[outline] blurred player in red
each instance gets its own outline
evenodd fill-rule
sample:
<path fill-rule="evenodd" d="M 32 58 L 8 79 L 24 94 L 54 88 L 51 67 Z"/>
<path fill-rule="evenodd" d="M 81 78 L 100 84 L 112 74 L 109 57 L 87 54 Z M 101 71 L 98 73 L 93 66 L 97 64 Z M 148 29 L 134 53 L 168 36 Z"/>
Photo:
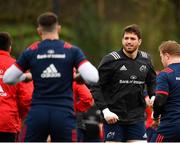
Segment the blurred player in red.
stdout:
<path fill-rule="evenodd" d="M 77 120 L 78 130 L 77 128 L 78 134 L 78 141 L 84 141 L 84 138 L 86 130 L 85 124 L 83 120 L 83 112 L 87 112 L 89 108 L 91 108 L 93 105 L 94 101 L 91 94 L 89 90 L 85 84 L 80 84 L 75 81 L 73 83 L 73 90 L 74 100 L 74 104 Z"/>
<path fill-rule="evenodd" d="M 22 123 L 22 121 L 26 116 L 29 110 L 30 105 L 31 101 L 33 86 L 32 82 L 28 83 L 23 83 L 21 82 L 15 85 L 8 85 L 4 83 L 3 84 L 2 78 L 6 69 L 10 67 L 15 61 L 15 59 L 11 57 L 10 52 L 12 43 L 10 35 L 7 33 L 1 32 L 0 35 L 0 106 L 0 142 L 15 142 L 17 136 L 20 131 Z"/>

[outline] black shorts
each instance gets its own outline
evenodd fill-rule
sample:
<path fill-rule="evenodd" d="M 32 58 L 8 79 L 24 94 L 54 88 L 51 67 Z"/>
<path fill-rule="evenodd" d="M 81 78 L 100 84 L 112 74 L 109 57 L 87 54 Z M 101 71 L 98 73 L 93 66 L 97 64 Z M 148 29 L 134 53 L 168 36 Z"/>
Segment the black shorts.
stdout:
<path fill-rule="evenodd" d="M 128 124 L 122 125 L 118 123 L 114 124 L 109 124 L 105 123 L 104 125 L 105 137 L 105 141 L 116 141 L 125 142 L 129 140 L 144 140 L 144 135 L 146 135 L 145 132 L 145 126 L 144 121 L 140 121 L 134 124 Z"/>

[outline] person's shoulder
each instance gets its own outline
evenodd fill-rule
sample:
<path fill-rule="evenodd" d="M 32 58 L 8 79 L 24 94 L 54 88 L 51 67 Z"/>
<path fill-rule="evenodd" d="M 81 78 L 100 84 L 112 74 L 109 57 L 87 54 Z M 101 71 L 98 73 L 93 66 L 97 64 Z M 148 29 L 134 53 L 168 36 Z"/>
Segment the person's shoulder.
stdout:
<path fill-rule="evenodd" d="M 64 43 L 63 47 L 67 49 L 73 48 L 74 47 L 71 43 L 67 42 L 62 42 Z"/>
<path fill-rule="evenodd" d="M 67 49 L 71 51 L 79 51 L 81 49 L 79 47 L 72 44 L 68 42 L 64 41 L 63 42 L 63 48 Z"/>
<path fill-rule="evenodd" d="M 167 68 L 162 69 L 157 75 L 158 80 L 160 78 L 166 78 L 170 75 L 172 75 L 170 74 L 174 72 L 174 70 L 169 67 L 165 67 Z"/>
<path fill-rule="evenodd" d="M 16 60 L 14 57 L 10 56 L 8 58 L 9 61 L 15 62 Z"/>
<path fill-rule="evenodd" d="M 8 56 L 2 59 L 6 61 L 7 62 L 2 63 L 5 65 L 12 64 L 16 62 L 16 59 L 11 55 Z"/>
<path fill-rule="evenodd" d="M 150 59 L 150 54 L 147 53 L 147 52 L 139 50 L 140 51 L 138 51 L 141 58 L 146 59 Z"/>
<path fill-rule="evenodd" d="M 32 50 L 36 50 L 38 47 L 40 43 L 40 41 L 35 41 L 35 42 L 29 45 L 27 49 L 30 50 L 28 49 Z"/>
<path fill-rule="evenodd" d="M 102 58 L 106 61 L 115 61 L 121 59 L 121 57 L 119 53 L 115 51 L 113 51 L 109 53 Z"/>
<path fill-rule="evenodd" d="M 63 47 L 66 49 L 79 49 L 79 47 L 72 44 L 68 42 L 64 41 L 62 41 L 63 43 Z"/>
<path fill-rule="evenodd" d="M 173 72 L 175 70 L 171 69 L 173 68 L 168 67 L 164 68 L 163 70 L 161 70 L 159 74 L 166 73 L 168 74 Z"/>
<path fill-rule="evenodd" d="M 101 66 L 104 64 L 108 63 L 112 63 L 113 62 L 121 59 L 121 57 L 120 53 L 116 51 L 113 51 L 109 53 L 102 58 L 100 65 Z"/>
<path fill-rule="evenodd" d="M 138 52 L 139 54 L 139 58 L 144 61 L 148 63 L 152 63 L 152 59 L 149 53 L 148 53 L 144 51 L 139 50 Z"/>
<path fill-rule="evenodd" d="M 121 59 L 121 56 L 119 52 L 115 51 L 112 52 L 107 55 L 109 58 L 109 59 L 113 60 L 117 60 Z"/>

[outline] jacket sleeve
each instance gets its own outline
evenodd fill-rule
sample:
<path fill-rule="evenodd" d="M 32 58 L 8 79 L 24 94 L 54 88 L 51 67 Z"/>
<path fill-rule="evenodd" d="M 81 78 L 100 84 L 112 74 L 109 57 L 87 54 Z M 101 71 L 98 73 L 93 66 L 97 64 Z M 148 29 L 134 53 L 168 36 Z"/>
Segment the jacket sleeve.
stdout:
<path fill-rule="evenodd" d="M 156 80 L 156 73 L 152 64 L 151 60 L 149 58 L 149 69 L 146 80 L 147 92 L 150 97 L 151 98 L 154 94 L 155 96 L 155 92 Z"/>
<path fill-rule="evenodd" d="M 106 89 L 106 85 L 107 86 L 109 81 L 112 76 L 110 75 L 112 75 L 113 67 L 112 57 L 111 57 L 108 55 L 104 57 L 100 63 L 99 68 L 98 66 L 99 78 L 99 82 L 93 85 L 91 89 L 92 94 L 95 101 L 95 103 L 100 110 L 102 110 L 106 108 L 107 108 L 107 104 L 105 100 L 105 98 L 106 98 L 104 93 L 107 92 L 103 89 Z"/>
<path fill-rule="evenodd" d="M 18 108 L 19 114 L 21 119 L 24 119 L 27 115 L 30 108 L 32 96 L 33 88 L 33 82 L 23 83 L 25 82 L 22 82 L 18 83 L 18 88 L 17 93 L 18 97 L 17 95 L 18 101 Z"/>
<path fill-rule="evenodd" d="M 155 98 L 155 100 L 153 106 L 153 112 L 154 110 L 153 116 L 156 120 L 157 117 L 158 119 L 161 114 L 163 110 L 163 108 L 166 103 L 168 96 L 164 94 L 157 94 Z"/>
<path fill-rule="evenodd" d="M 94 101 L 90 92 L 90 91 L 85 84 L 79 84 L 74 81 L 73 84 L 74 101 L 75 106 L 75 110 L 81 112 L 85 112 L 93 105 Z"/>

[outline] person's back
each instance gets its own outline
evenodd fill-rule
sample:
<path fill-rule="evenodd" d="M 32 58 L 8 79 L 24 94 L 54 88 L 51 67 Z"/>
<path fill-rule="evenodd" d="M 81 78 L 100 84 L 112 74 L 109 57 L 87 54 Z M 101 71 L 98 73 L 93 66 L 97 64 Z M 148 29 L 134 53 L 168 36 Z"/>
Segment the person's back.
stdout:
<path fill-rule="evenodd" d="M 167 120 L 167 123 L 171 123 L 171 124 L 179 122 L 180 124 L 180 117 L 179 119 L 180 111 L 180 75 L 180 63 L 175 63 L 170 65 L 162 71 L 160 72 L 159 77 L 165 77 L 169 84 L 169 88 L 165 83 L 165 81 L 164 80 L 164 85 L 162 85 L 157 88 L 162 89 L 163 86 L 164 86 L 164 90 L 163 91 L 169 94 L 168 99 L 165 105 L 164 106 L 163 112 L 161 114 L 161 122 L 166 122 Z M 158 90 L 157 90 L 156 92 L 162 92 Z M 156 82 L 159 83 L 159 80 Z M 167 90 L 169 91 L 166 91 Z"/>
<path fill-rule="evenodd" d="M 157 133 L 152 137 L 151 142 L 179 142 L 180 140 L 180 75 L 180 46 L 177 42 L 173 41 L 164 41 L 159 47 L 161 60 L 163 65 L 166 68 L 160 72 L 157 77 L 156 95 L 155 100 L 153 106 L 154 113 L 153 114 L 154 120 L 157 121 L 160 117 L 160 123 L 157 130 Z"/>
<path fill-rule="evenodd" d="M 32 78 L 34 82 L 34 89 L 32 103 L 32 107 L 28 115 L 26 122 L 27 127 L 24 129 L 26 135 L 24 139 L 22 137 L 22 142 L 25 138 L 25 141 L 46 141 L 48 135 L 50 134 L 52 141 L 76 141 L 76 122 L 74 114 L 73 105 L 73 94 L 72 90 L 73 74 L 73 68 L 75 67 L 80 73 L 87 83 L 97 82 L 99 77 L 98 72 L 94 66 L 86 59 L 82 51 L 78 48 L 60 40 L 59 41 L 59 36 L 60 26 L 58 22 L 57 16 L 53 13 L 48 12 L 43 14 L 38 17 L 38 26 L 37 30 L 42 40 L 43 41 L 34 43 L 30 47 L 26 49 L 14 65 L 9 68 L 5 74 L 4 79 L 3 77 L 5 83 L 13 84 L 17 82 L 23 74 L 24 71 L 30 70 L 32 74 Z M 9 75 L 13 78 L 8 78 Z M 35 135 L 34 132 L 38 132 Z"/>
<path fill-rule="evenodd" d="M 36 42 L 28 47 L 26 54 L 22 55 L 25 57 L 28 57 L 28 66 L 30 66 L 31 71 L 34 83 L 34 90 L 32 102 L 33 105 L 48 105 L 59 106 L 64 110 L 66 110 L 70 112 L 73 112 L 73 100 L 72 96 L 73 94 L 72 90 L 73 72 L 72 70 L 75 63 L 77 67 L 78 66 L 78 62 L 84 59 L 83 55 L 80 59 L 77 59 L 78 56 L 80 57 L 81 55 L 77 55 L 79 49 L 61 40 L 48 40 L 48 39 L 40 42 Z M 24 65 L 26 61 L 20 59 L 16 62 L 21 65 Z"/>
<path fill-rule="evenodd" d="M 9 141 L 15 141 L 15 138 L 18 132 L 20 131 L 21 127 L 21 122 L 25 117 L 27 114 L 28 110 L 30 106 L 32 93 L 33 87 L 32 83 L 19 83 L 15 85 L 11 86 L 4 83 L 3 84 L 2 78 L 4 74 L 4 73 L 15 61 L 15 59 L 10 56 L 10 48 L 11 44 L 10 40 L 11 40 L 8 33 L 0 33 L 0 105 L 1 103 L 0 110 L 1 110 L 0 115 L 0 141 L 8 142 Z"/>

